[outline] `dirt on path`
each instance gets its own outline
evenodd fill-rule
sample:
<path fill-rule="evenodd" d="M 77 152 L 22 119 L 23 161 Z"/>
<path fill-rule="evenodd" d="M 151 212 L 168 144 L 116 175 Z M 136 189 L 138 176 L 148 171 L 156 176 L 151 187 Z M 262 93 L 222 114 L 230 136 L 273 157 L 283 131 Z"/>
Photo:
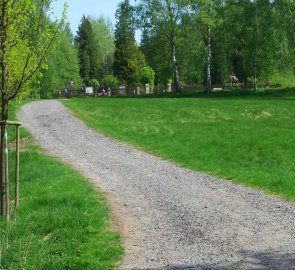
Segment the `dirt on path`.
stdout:
<path fill-rule="evenodd" d="M 241 186 L 203 174 L 184 169 L 126 145 L 112 140 L 88 128 L 80 121 L 73 117 L 59 101 L 38 101 L 23 106 L 18 117 L 33 135 L 37 143 L 53 155 L 69 163 L 87 177 L 101 190 L 105 193 L 124 239 L 126 254 L 119 269 L 171 269 L 175 270 L 196 269 L 295 269 L 295 204 L 266 195 L 259 191 Z"/>

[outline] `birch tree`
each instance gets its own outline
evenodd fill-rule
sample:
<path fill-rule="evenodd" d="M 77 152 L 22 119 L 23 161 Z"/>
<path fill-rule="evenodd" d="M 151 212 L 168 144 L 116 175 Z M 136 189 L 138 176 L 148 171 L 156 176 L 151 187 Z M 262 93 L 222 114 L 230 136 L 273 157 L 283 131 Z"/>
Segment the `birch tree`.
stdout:
<path fill-rule="evenodd" d="M 165 40 L 169 43 L 170 49 L 170 54 L 171 62 L 173 73 L 173 81 L 176 91 L 179 92 L 181 91 L 179 74 L 179 67 L 177 59 L 177 45 L 176 43 L 179 27 L 180 26 L 183 12 L 188 1 L 178 0 L 150 0 L 148 1 L 141 1 L 140 4 L 139 10 L 141 10 L 141 14 L 144 18 L 143 20 L 145 25 L 142 25 L 143 28 L 149 28 L 153 31 L 159 33 L 167 39 Z"/>
<path fill-rule="evenodd" d="M 114 28 L 112 22 L 108 19 L 101 16 L 97 18 L 91 17 L 89 19 L 92 25 L 95 46 L 97 50 L 98 66 L 98 71 L 99 75 L 97 79 L 102 80 L 107 74 L 112 74 L 113 70 L 114 54 L 115 49 L 114 38 Z"/>
<path fill-rule="evenodd" d="M 194 27 L 201 37 L 205 45 L 206 49 L 206 91 L 209 93 L 212 87 L 211 84 L 211 72 L 212 50 L 212 38 L 213 34 L 218 22 L 218 15 L 217 2 L 210 0 L 190 0 L 190 9 L 189 14 L 191 19 L 191 23 Z"/>

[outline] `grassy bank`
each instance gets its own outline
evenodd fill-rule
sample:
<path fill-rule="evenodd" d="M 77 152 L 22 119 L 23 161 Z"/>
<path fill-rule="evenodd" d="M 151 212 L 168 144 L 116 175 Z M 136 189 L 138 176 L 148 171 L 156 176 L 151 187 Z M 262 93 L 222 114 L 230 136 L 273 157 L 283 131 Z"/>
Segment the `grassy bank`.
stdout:
<path fill-rule="evenodd" d="M 97 129 L 114 138 L 128 142 L 186 167 L 206 172 L 265 190 L 291 200 L 295 200 L 295 145 L 291 142 L 295 134 L 294 118 L 295 114 L 294 98 L 288 90 L 288 96 L 281 98 L 274 95 L 270 98 L 264 97 L 244 97 L 240 96 L 209 98 L 204 97 L 198 98 L 123 98 L 73 99 L 64 102 L 75 114 L 86 122 L 88 126 Z"/>
<path fill-rule="evenodd" d="M 21 153 L 21 182 L 20 205 L 17 215 L 13 214 L 11 221 L 7 223 L 0 220 L 0 269 L 16 270 L 21 269 L 61 269 L 90 269 L 97 270 L 114 269 L 120 260 L 123 252 L 121 247 L 119 234 L 111 231 L 109 223 L 110 219 L 108 207 L 102 194 L 94 191 L 92 186 L 82 177 L 68 166 L 51 157 L 41 154 L 39 148 L 29 144 Z M 13 171 L 11 170 L 11 181 L 13 178 Z M 9 168 L 13 169 L 12 163 Z"/>

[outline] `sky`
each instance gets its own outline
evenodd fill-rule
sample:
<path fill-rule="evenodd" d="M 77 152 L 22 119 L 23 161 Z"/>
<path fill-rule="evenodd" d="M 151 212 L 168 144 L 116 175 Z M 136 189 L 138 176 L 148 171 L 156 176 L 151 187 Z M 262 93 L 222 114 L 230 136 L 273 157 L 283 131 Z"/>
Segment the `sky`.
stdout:
<path fill-rule="evenodd" d="M 97 17 L 101 15 L 109 19 L 113 22 L 114 26 L 116 21 L 115 18 L 115 14 L 118 4 L 123 0 L 68 0 L 66 1 L 62 0 L 58 0 L 53 3 L 53 7 L 57 16 L 60 17 L 63 9 L 64 2 L 67 2 L 68 4 L 67 20 L 69 21 L 73 34 L 75 35 L 77 31 L 83 15 Z M 131 5 L 135 1 L 130 1 Z"/>

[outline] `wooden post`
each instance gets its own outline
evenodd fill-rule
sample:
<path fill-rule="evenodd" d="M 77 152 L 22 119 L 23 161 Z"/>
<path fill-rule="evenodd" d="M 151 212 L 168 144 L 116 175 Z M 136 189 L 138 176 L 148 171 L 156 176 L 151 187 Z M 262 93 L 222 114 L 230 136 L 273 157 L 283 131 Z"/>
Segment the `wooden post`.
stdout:
<path fill-rule="evenodd" d="M 2 165 L 3 178 L 2 181 L 2 197 L 3 195 L 2 201 L 3 205 L 2 206 L 2 213 L 3 217 L 7 220 L 9 219 L 9 181 L 8 162 L 8 147 L 7 136 L 8 138 L 7 131 L 7 123 L 4 122 L 2 126 L 2 127 L 4 130 L 4 135 L 2 139 L 3 141 L 3 153 L 1 153 L 3 158 Z"/>
<path fill-rule="evenodd" d="M 16 128 L 16 159 L 15 176 L 15 209 L 17 209 L 19 204 L 19 140 L 20 134 L 19 127 L 21 126 L 17 125 Z"/>
<path fill-rule="evenodd" d="M 9 220 L 10 216 L 9 205 L 10 202 L 9 197 L 9 175 L 8 160 L 9 162 L 8 153 L 8 145 L 7 126 L 10 125 L 15 125 L 17 129 L 17 137 L 16 146 L 17 150 L 16 157 L 16 181 L 15 179 L 16 184 L 15 191 L 16 195 L 15 202 L 15 207 L 17 207 L 19 198 L 18 192 L 19 194 L 19 128 L 22 124 L 18 122 L 4 120 L 0 122 L 2 132 L 1 133 L 3 134 L 1 140 L 3 140 L 3 148 L 1 153 L 2 159 L 1 168 L 2 172 L 1 193 L 1 214 L 4 219 Z"/>

